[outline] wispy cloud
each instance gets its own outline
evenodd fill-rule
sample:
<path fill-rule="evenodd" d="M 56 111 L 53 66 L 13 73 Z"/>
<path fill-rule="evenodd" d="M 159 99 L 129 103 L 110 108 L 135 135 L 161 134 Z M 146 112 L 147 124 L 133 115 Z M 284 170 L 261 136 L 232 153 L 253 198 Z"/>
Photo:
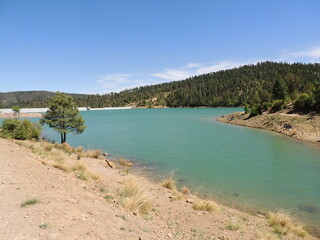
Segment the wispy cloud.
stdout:
<path fill-rule="evenodd" d="M 123 90 L 151 84 L 155 84 L 154 83 L 153 79 L 150 78 L 148 74 L 106 74 L 108 75 L 98 76 L 97 77 L 96 83 L 100 86 L 100 89 L 96 92 L 99 93 L 114 92 L 118 92 Z"/>
<path fill-rule="evenodd" d="M 192 63 L 189 63 L 179 68 L 171 68 L 165 69 L 159 72 L 151 74 L 154 77 L 171 81 L 182 80 L 192 76 L 198 75 L 206 73 L 229 69 L 241 66 L 250 63 L 254 63 L 258 61 L 234 62 L 236 61 L 222 61 L 215 64 Z"/>
<path fill-rule="evenodd" d="M 227 61 L 223 61 L 215 64 L 189 63 L 181 67 L 177 68 L 169 68 L 158 72 L 152 73 L 128 74 L 116 73 L 118 74 L 109 74 L 101 76 L 98 76 L 96 82 L 100 87 L 99 89 L 91 89 L 89 92 L 91 93 L 95 91 L 98 93 L 114 92 L 118 92 L 126 89 L 130 89 L 135 87 L 148 85 L 171 81 L 183 80 L 189 77 L 206 73 L 211 72 L 215 72 L 221 70 L 229 69 L 247 64 L 256 62 L 257 61 L 237 62 Z"/>
<path fill-rule="evenodd" d="M 281 56 L 290 61 L 310 61 L 308 62 L 320 61 L 320 46 L 315 46 L 317 47 L 310 48 L 309 50 L 293 52 L 285 53 L 281 55 Z"/>
<path fill-rule="evenodd" d="M 303 51 L 289 52 L 281 54 L 273 59 L 251 59 L 244 61 L 225 60 L 214 63 L 202 63 L 192 62 L 176 68 L 168 68 L 151 73 L 126 74 L 122 73 L 109 74 L 97 77 L 96 83 L 99 85 L 99 89 L 91 89 L 91 92 L 101 93 L 118 92 L 126 89 L 130 89 L 136 87 L 172 81 L 183 80 L 192 76 L 234 68 L 249 64 L 256 64 L 257 62 L 268 61 L 299 62 L 314 62 L 320 60 L 320 46 Z"/>

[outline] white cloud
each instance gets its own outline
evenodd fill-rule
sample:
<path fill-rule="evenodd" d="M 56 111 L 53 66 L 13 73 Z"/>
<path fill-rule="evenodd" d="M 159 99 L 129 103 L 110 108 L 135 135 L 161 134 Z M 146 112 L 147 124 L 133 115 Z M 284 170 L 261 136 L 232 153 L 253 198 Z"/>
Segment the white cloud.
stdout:
<path fill-rule="evenodd" d="M 129 89 L 150 84 L 154 84 L 154 82 L 149 78 L 147 74 L 106 74 L 108 75 L 98 76 L 96 82 L 100 87 L 100 88 L 97 92 L 97 93 L 101 93 L 118 92 L 127 89 Z"/>
<path fill-rule="evenodd" d="M 155 73 L 152 74 L 152 76 L 162 79 L 168 80 L 171 81 L 182 80 L 192 76 L 199 75 L 206 73 L 214 72 L 222 70 L 230 69 L 248 64 L 259 62 L 256 60 L 253 60 L 244 62 L 226 61 L 222 61 L 215 64 L 190 63 L 186 64 L 186 65 L 179 68 L 174 69 L 170 68 L 171 69 L 165 69 L 159 72 Z"/>
<path fill-rule="evenodd" d="M 319 61 L 320 59 L 320 46 L 317 46 L 305 51 L 291 52 L 282 54 L 281 56 L 285 58 L 286 60 L 291 61 L 300 61 L 302 60 L 308 62 L 312 62 Z"/>

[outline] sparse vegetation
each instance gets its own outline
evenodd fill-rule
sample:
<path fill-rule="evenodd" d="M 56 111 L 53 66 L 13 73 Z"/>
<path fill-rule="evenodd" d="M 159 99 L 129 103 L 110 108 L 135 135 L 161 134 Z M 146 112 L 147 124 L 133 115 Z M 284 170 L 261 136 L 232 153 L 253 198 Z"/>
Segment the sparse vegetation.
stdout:
<path fill-rule="evenodd" d="M 20 207 L 26 207 L 32 205 L 34 205 L 40 202 L 37 198 L 35 198 L 27 200 L 20 204 Z"/>
<path fill-rule="evenodd" d="M 64 166 L 61 164 L 56 164 L 52 165 L 53 167 L 63 171 L 66 172 L 70 172 L 70 169 L 65 166 Z"/>
<path fill-rule="evenodd" d="M 226 229 L 232 231 L 238 231 L 240 227 L 238 224 L 230 223 L 231 224 L 227 225 Z"/>
<path fill-rule="evenodd" d="M 146 214 L 150 211 L 151 207 L 151 198 L 149 194 L 147 192 L 144 186 L 140 183 L 138 179 L 134 178 L 131 178 L 127 179 L 124 187 L 119 193 L 119 202 L 123 207 L 125 209 L 128 211 L 137 212 L 142 214 Z"/>
<path fill-rule="evenodd" d="M 293 227 L 292 227 L 291 231 L 297 236 L 301 238 L 305 238 L 303 237 L 307 236 L 307 231 L 302 227 L 304 226 L 295 226 Z"/>
<path fill-rule="evenodd" d="M 197 199 L 193 204 L 193 209 L 198 210 L 211 212 L 212 211 L 218 211 L 219 209 L 219 207 L 217 203 L 211 200 L 207 200 Z"/>
<path fill-rule="evenodd" d="M 100 150 L 88 150 L 84 152 L 83 157 L 94 158 L 98 159 L 99 157 L 102 153 L 102 151 Z"/>
<path fill-rule="evenodd" d="M 172 174 L 171 176 L 165 179 L 161 182 L 161 186 L 162 186 L 168 189 L 172 190 L 176 190 L 176 181 L 172 179 Z"/>
<path fill-rule="evenodd" d="M 42 229 L 48 229 L 48 224 L 46 223 L 42 224 L 41 224 L 38 226 Z"/>
<path fill-rule="evenodd" d="M 179 201 L 183 199 L 184 198 L 184 194 L 180 192 L 176 192 L 171 199 L 174 201 Z"/>
<path fill-rule="evenodd" d="M 279 210 L 275 212 L 269 212 L 267 216 L 269 225 L 270 226 L 272 227 L 277 225 L 283 227 L 285 227 L 291 224 L 291 218 L 287 212 L 283 210 Z"/>
<path fill-rule="evenodd" d="M 274 212 L 269 212 L 267 216 L 269 226 L 273 228 L 274 232 L 281 235 L 285 235 L 289 232 L 291 232 L 297 236 L 302 238 L 306 236 L 308 234 L 307 233 L 303 227 L 303 226 L 297 224 L 293 222 L 291 217 L 290 216 L 289 212 L 280 209 Z"/>
<path fill-rule="evenodd" d="M 188 187 L 184 186 L 181 188 L 181 192 L 184 194 L 190 194 L 190 189 Z"/>
<path fill-rule="evenodd" d="M 133 166 L 132 162 L 126 159 L 122 158 L 119 159 L 119 163 L 121 166 L 128 167 L 132 167 Z"/>
<path fill-rule="evenodd" d="M 54 146 L 56 149 L 60 149 L 61 150 L 65 153 L 69 155 L 70 155 L 76 151 L 76 150 L 72 147 L 67 143 L 65 142 L 61 144 L 55 143 Z"/>
<path fill-rule="evenodd" d="M 88 180 L 88 176 L 87 176 L 86 172 L 82 171 L 79 171 L 75 173 L 75 176 L 79 179 L 86 181 Z"/>

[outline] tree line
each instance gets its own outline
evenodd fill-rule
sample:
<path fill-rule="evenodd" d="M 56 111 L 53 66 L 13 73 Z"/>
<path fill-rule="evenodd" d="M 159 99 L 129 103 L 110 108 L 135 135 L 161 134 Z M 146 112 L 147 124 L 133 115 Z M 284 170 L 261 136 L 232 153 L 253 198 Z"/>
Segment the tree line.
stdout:
<path fill-rule="evenodd" d="M 134 88 L 115 93 L 90 95 L 84 95 L 72 96 L 78 106 L 99 107 L 111 107 L 128 106 L 153 107 L 157 106 L 180 107 L 197 107 L 201 106 L 214 107 L 227 107 L 246 106 L 246 109 L 254 114 L 269 108 L 278 109 L 289 103 L 293 103 L 298 111 L 320 111 L 320 64 L 316 63 L 312 64 L 294 63 L 295 64 L 270 62 L 263 62 L 253 65 L 247 65 L 237 68 L 194 76 L 184 80 Z M 22 102 L 18 106 L 25 107 L 45 107 L 47 99 L 44 99 L 34 101 Z"/>

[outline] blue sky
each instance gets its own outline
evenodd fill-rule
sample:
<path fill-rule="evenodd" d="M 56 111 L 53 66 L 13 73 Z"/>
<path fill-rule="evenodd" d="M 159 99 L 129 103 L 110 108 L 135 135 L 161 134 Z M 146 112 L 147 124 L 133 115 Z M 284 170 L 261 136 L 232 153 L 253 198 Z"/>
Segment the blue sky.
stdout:
<path fill-rule="evenodd" d="M 145 0 L 24 0 L 0 0 L 0 92 L 31 90 L 42 90 L 101 94 L 142 85 L 179 80 L 195 75 L 262 61 L 311 62 L 320 62 L 320 0 L 270 0 L 266 1 L 254 0 L 163 0 L 159 1 Z"/>

